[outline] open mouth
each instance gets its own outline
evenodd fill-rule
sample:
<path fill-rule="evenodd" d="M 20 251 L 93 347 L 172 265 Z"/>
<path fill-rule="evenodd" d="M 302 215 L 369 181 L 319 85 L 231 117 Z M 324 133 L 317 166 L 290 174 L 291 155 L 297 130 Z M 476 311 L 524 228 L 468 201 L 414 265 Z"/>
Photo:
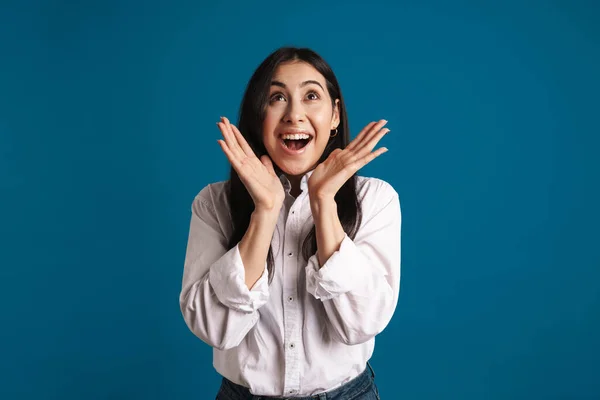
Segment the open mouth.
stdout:
<path fill-rule="evenodd" d="M 307 139 L 282 139 L 284 144 L 287 148 L 291 150 L 296 151 L 300 150 L 307 146 L 308 144 L 312 139 L 313 138 L 309 138 Z"/>
<path fill-rule="evenodd" d="M 310 143 L 314 136 L 307 134 L 302 133 L 300 134 L 287 134 L 281 135 L 280 141 L 281 140 L 285 148 L 293 152 L 297 152 L 303 149 Z"/>

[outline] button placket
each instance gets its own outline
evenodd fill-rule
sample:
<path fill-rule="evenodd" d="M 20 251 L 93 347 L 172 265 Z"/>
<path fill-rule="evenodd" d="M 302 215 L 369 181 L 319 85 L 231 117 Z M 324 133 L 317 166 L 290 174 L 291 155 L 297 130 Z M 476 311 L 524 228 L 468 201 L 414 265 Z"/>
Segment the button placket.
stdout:
<path fill-rule="evenodd" d="M 284 342 L 285 346 L 284 350 L 285 366 L 284 389 L 286 394 L 293 394 L 298 392 L 300 382 L 300 361 L 299 340 L 301 337 L 301 316 L 298 302 L 293 300 L 297 297 L 298 275 L 298 270 L 297 243 L 299 239 L 298 230 L 299 223 L 294 209 L 291 209 L 285 225 L 283 261 L 284 267 L 283 291 L 284 299 L 288 300 L 283 302 L 284 314 Z"/>

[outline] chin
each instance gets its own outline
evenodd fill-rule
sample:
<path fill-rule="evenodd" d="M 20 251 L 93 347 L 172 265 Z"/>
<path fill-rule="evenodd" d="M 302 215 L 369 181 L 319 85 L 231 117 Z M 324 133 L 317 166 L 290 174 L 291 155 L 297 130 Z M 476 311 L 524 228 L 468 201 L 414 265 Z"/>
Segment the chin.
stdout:
<path fill-rule="evenodd" d="M 304 163 L 301 164 L 303 165 L 290 165 L 289 162 L 286 166 L 286 164 L 280 165 L 280 169 L 287 175 L 294 176 L 301 176 L 307 173 L 311 169 L 309 165 Z"/>

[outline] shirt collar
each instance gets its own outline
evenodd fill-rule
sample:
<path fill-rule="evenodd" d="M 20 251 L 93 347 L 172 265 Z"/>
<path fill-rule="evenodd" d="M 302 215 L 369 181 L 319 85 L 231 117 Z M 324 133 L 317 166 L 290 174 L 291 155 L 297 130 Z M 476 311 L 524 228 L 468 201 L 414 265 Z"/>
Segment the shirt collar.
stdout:
<path fill-rule="evenodd" d="M 308 180 L 314 171 L 314 169 L 313 169 L 304 174 L 301 180 L 300 187 L 300 188 L 302 192 L 306 192 L 307 188 Z M 287 177 L 284 173 L 279 174 L 279 178 L 284 188 L 285 192 L 289 194 L 289 193 L 291 189 L 291 183 Z"/>
<path fill-rule="evenodd" d="M 286 193 L 290 194 L 289 193 L 291 189 L 291 184 L 287 177 L 284 173 L 279 174 L 279 178 L 281 182 Z"/>

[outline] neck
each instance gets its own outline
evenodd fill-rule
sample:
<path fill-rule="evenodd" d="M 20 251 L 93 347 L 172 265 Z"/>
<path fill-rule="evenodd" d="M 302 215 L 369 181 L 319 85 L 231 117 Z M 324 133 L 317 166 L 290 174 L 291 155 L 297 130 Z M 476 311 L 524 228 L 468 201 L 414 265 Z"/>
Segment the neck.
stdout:
<path fill-rule="evenodd" d="M 286 176 L 289 181 L 291 185 L 291 188 L 290 193 L 293 197 L 297 197 L 301 192 L 301 187 L 300 189 L 301 183 L 302 175 L 297 176 L 289 175 L 286 174 Z"/>

